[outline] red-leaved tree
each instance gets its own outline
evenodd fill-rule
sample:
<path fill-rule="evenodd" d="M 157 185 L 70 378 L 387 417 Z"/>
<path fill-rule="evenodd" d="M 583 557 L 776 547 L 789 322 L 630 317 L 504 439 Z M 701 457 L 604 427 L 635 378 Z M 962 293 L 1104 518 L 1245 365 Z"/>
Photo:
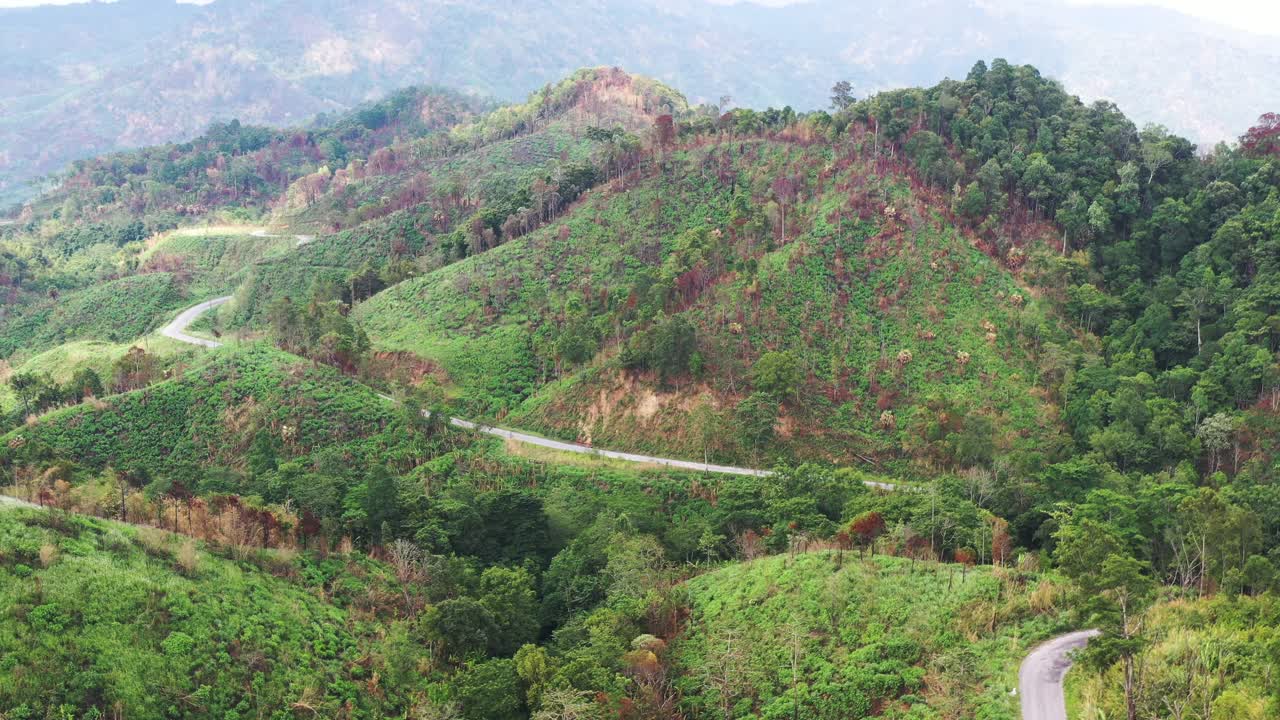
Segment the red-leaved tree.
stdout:
<path fill-rule="evenodd" d="M 1245 154 L 1251 157 L 1280 157 L 1280 113 L 1271 112 L 1263 115 L 1258 119 L 1258 124 L 1248 130 L 1240 139 L 1241 148 Z"/>
<path fill-rule="evenodd" d="M 873 511 L 867 511 L 856 517 L 850 524 L 850 530 L 856 539 L 858 545 L 861 559 L 864 549 L 871 548 L 874 555 L 874 542 L 883 532 L 885 528 L 885 522 L 880 513 Z"/>

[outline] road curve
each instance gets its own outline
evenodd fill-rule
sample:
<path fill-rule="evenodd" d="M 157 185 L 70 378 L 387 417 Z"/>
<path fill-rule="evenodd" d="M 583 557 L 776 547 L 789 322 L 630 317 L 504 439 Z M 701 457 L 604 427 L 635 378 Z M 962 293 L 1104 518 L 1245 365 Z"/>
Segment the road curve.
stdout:
<path fill-rule="evenodd" d="M 1023 660 L 1019 672 L 1019 692 L 1021 696 L 1021 720 L 1067 720 L 1063 684 L 1063 678 L 1072 664 L 1071 653 L 1085 646 L 1089 639 L 1099 634 L 1098 630 L 1084 630 L 1056 637 L 1038 646 Z"/>
<path fill-rule="evenodd" d="M 1090 638 L 1099 634 L 1097 630 L 1085 630 L 1057 637 L 1038 646 L 1022 662 L 1019 672 L 1019 688 L 1022 720 L 1067 720 L 1062 680 L 1072 663 L 1069 653 L 1086 645 Z M 698 471 L 762 477 L 772 475 L 771 471 L 681 460 L 592 448 L 583 445 L 550 439 L 453 417 L 449 422 L 453 426 L 540 447 L 631 462 Z M 182 312 L 160 332 L 166 336 L 184 342 L 210 348 L 221 347 L 220 342 L 192 336 L 184 332 L 201 314 L 231 300 L 231 295 L 207 301 Z M 38 507 L 17 499 L 0 495 L 0 506 Z M 864 480 L 866 486 L 891 492 L 897 488 L 892 484 Z M 379 394 L 384 400 L 395 401 L 390 396 Z"/>
<path fill-rule="evenodd" d="M 761 477 L 772 475 L 770 471 L 658 457 L 639 454 L 598 449 L 574 443 L 554 440 L 511 430 L 485 425 L 455 417 L 449 420 L 453 426 L 523 443 L 561 451 L 584 454 L 636 463 L 651 464 L 696 471 Z"/>
<path fill-rule="evenodd" d="M 315 239 L 315 235 L 299 234 L 293 235 L 296 241 L 296 246 L 299 247 L 307 244 Z M 262 238 L 269 238 L 286 237 L 282 235 L 271 234 L 265 229 L 260 229 L 249 234 L 253 237 Z"/>
<path fill-rule="evenodd" d="M 460 418 L 452 417 L 450 422 L 453 426 L 523 443 L 562 451 L 621 460 L 631 462 L 658 465 L 689 470 L 761 477 L 771 475 L 769 471 L 666 458 L 630 453 L 596 449 L 583 445 L 549 439 L 512 430 L 485 425 Z M 233 296 L 223 296 L 201 303 L 182 312 L 159 332 L 165 336 L 183 342 L 209 348 L 217 348 L 223 344 L 218 341 L 192 336 L 185 330 L 206 311 L 230 301 Z M 891 485 L 871 482 L 867 484 L 884 489 L 892 489 Z M 390 396 L 380 395 L 383 399 L 394 400 Z"/>
<path fill-rule="evenodd" d="M 522 443 L 561 451 L 644 464 L 655 465 L 695 471 L 761 477 L 773 475 L 772 471 L 707 463 L 592 448 L 584 445 L 550 439 L 517 431 L 482 424 L 452 416 L 450 425 Z M 176 340 L 209 348 L 219 348 L 223 343 L 190 335 L 184 332 L 203 312 L 230 301 L 231 295 L 210 300 L 183 311 L 170 323 L 161 330 L 162 334 Z M 891 491 L 895 489 L 893 484 L 864 480 L 865 485 L 877 489 Z M 391 397 L 379 394 L 381 398 L 392 401 Z"/>
<path fill-rule="evenodd" d="M 171 322 L 159 331 L 162 335 L 182 342 L 209 348 L 216 348 L 223 344 L 217 341 L 193 336 L 185 332 L 187 328 L 208 310 L 226 303 L 232 300 L 232 296 L 223 296 L 206 301 L 187 309 L 182 312 Z"/>

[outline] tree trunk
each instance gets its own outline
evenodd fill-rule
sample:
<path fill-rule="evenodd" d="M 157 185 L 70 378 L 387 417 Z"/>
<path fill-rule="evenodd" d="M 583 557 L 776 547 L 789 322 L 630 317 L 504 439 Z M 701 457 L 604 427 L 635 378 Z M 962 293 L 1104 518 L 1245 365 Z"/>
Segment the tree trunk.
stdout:
<path fill-rule="evenodd" d="M 1125 699 L 1127 720 L 1137 720 L 1136 699 L 1134 689 L 1134 662 L 1132 656 L 1126 655 L 1125 659 L 1124 680 Z"/>

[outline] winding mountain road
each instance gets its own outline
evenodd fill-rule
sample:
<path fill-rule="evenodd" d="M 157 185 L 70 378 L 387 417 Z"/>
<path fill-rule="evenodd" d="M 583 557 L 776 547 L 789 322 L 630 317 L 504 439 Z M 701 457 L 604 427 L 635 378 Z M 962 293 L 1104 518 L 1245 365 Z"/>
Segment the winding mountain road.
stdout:
<path fill-rule="evenodd" d="M 222 346 L 220 342 L 191 335 L 186 332 L 187 328 L 204 313 L 213 308 L 224 304 L 232 300 L 232 296 L 225 296 L 212 299 L 201 303 L 181 312 L 172 322 L 160 329 L 162 335 L 181 342 L 209 348 L 216 348 Z"/>
<path fill-rule="evenodd" d="M 1072 664 L 1071 653 L 1087 644 L 1088 640 L 1099 633 L 1095 630 L 1085 630 L 1057 637 L 1038 646 L 1023 660 L 1019 672 L 1019 688 L 1022 720 L 1067 720 L 1062 679 Z M 578 444 L 559 441 L 453 417 L 449 422 L 453 426 L 523 443 L 556 450 L 638 463 L 698 471 L 762 477 L 772 475 L 769 471 L 597 449 Z M 184 311 L 161 330 L 162 334 L 175 340 L 208 348 L 221 347 L 221 342 L 189 335 L 185 330 L 205 312 L 230 301 L 230 295 L 203 302 Z M 7 507 L 39 507 L 18 499 L 0 495 L 0 509 Z M 867 486 L 888 491 L 896 490 L 893 484 L 865 480 Z M 383 399 L 394 401 L 391 397 L 379 394 Z"/>
<path fill-rule="evenodd" d="M 656 465 L 696 471 L 761 477 L 771 475 L 770 471 L 667 458 L 592 448 L 584 445 L 555 440 L 507 429 L 495 427 L 454 417 L 449 422 L 453 426 L 523 443 L 555 450 L 644 464 Z M 232 296 L 224 296 L 206 301 L 185 310 L 160 331 L 162 335 L 183 342 L 209 348 L 221 347 L 222 342 L 193 336 L 186 332 L 187 328 L 205 312 L 232 300 Z M 886 490 L 893 490 L 892 484 L 867 481 L 868 486 Z M 394 400 L 390 396 L 380 395 L 384 400 Z"/>
<path fill-rule="evenodd" d="M 1071 653 L 1085 646 L 1089 639 L 1099 634 L 1097 630 L 1085 630 L 1057 637 L 1038 646 L 1022 662 L 1019 672 L 1019 692 L 1021 696 L 1021 712 L 1023 720 L 1067 720 L 1063 684 L 1063 678 L 1072 665 Z"/>

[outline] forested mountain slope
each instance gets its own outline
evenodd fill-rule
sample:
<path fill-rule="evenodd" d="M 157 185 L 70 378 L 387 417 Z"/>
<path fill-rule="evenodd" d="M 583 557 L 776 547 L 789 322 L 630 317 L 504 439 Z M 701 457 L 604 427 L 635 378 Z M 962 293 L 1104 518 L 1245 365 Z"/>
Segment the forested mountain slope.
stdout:
<path fill-rule="evenodd" d="M 827 106 L 827 87 L 840 77 L 869 92 L 962 76 L 974 57 L 999 56 L 1033 64 L 1067 81 L 1085 96 L 1114 99 L 1137 119 L 1164 123 L 1209 144 L 1226 138 L 1263 111 L 1253 100 L 1279 96 L 1275 39 L 1232 32 L 1192 18 L 1152 8 L 1085 7 L 1057 2 L 907 2 L 823 0 L 770 8 L 662 0 L 590 2 L 571 0 L 515 5 L 508 2 L 326 2 L 321 10 L 304 0 L 219 0 L 201 7 L 158 0 L 127 0 L 115 3 L 0 10 L 0 203 L 31 196 L 28 179 L 60 171 L 71 160 L 124 148 L 187 140 L 217 121 L 297 126 L 318 113 L 341 111 L 410 84 L 444 85 L 512 101 L 583 66 L 616 63 L 680 87 L 701 103 L 731 95 L 743 106 L 788 105 L 804 110 Z M 290 33 L 271 32 L 283 22 L 293 23 Z"/>
<path fill-rule="evenodd" d="M 37 204 L 27 222 L 1 229 L 5 287 L 19 309 L 0 320 L 10 398 L 0 443 L 0 485 L 52 511 L 0 526 L 0 572 L 15 577 L 0 635 L 34 665 L 73 661 L 84 645 L 20 643 L 32 633 L 100 639 L 103 612 L 58 563 L 88 558 L 122 584 L 159 583 L 151 609 L 197 575 L 184 567 L 185 540 L 142 548 L 67 517 L 75 511 L 159 526 L 196 539 L 237 566 L 218 565 L 214 576 L 253 584 L 289 618 L 322 616 L 334 647 L 358 648 L 339 665 L 306 634 L 280 634 L 274 653 L 311 652 L 277 676 L 263 668 L 258 635 L 214 640 L 296 713 L 361 717 L 402 714 L 467 718 L 796 716 L 802 706 L 870 717 L 1009 717 L 1014 662 L 1029 643 L 1067 626 L 1099 629 L 1082 661 L 1080 702 L 1112 714 L 1125 705 L 1158 716 L 1164 700 L 1186 697 L 1186 717 L 1275 715 L 1274 609 L 1280 526 L 1276 452 L 1280 325 L 1280 121 L 1272 114 L 1210 153 L 1157 126 L 1139 128 L 1110 103 L 1083 104 L 1033 66 L 978 62 L 963 79 L 836 101 L 834 112 L 690 108 L 673 89 L 614 69 L 583 70 L 512 108 L 377 136 L 342 168 L 306 167 L 287 187 L 170 218 L 160 234 L 130 204 Z M 128 708 L 142 714 L 251 713 L 253 692 L 204 693 L 181 677 L 87 669 L 70 684 L 0 672 L 0 702 L 37 717 Z M 461 414 L 606 445 L 771 465 L 766 476 L 694 475 L 521 450 L 446 426 L 444 417 Z M 144 334 L 185 302 L 235 291 L 237 300 L 196 332 L 222 333 L 221 349 L 164 356 Z M 245 676 L 219 654 L 206 683 L 220 688 Z M 219 610 L 132 618 L 216 625 Z M 75 355 L 106 340 L 117 359 L 104 367 Z M 173 185 L 165 203 L 187 205 L 209 188 Z M 144 649 L 166 641 L 136 622 L 126 627 Z M 132 174 L 127 186 L 146 189 L 164 163 Z M 294 603 L 298 583 L 321 605 Z M 177 704 L 151 713 L 155 696 Z"/>
<path fill-rule="evenodd" d="M 403 138 L 424 139 L 470 117 L 477 106 L 454 93 L 409 89 L 330 120 L 322 129 L 285 131 L 230 123 L 216 125 L 194 141 L 111 155 L 78 163 L 61 185 L 25 209 L 19 222 L 3 228 L 0 245 L 0 288 L 5 301 L 0 307 L 0 359 L 21 351 L 29 355 L 64 340 L 130 340 L 159 325 L 170 312 L 214 292 L 225 292 L 241 282 L 250 264 L 297 245 L 265 230 L 241 226 L 248 221 L 262 222 L 293 182 L 330 167 L 360 175 L 366 161 L 380 162 L 378 153 Z M 217 212 L 232 223 L 197 229 L 189 226 Z"/>

